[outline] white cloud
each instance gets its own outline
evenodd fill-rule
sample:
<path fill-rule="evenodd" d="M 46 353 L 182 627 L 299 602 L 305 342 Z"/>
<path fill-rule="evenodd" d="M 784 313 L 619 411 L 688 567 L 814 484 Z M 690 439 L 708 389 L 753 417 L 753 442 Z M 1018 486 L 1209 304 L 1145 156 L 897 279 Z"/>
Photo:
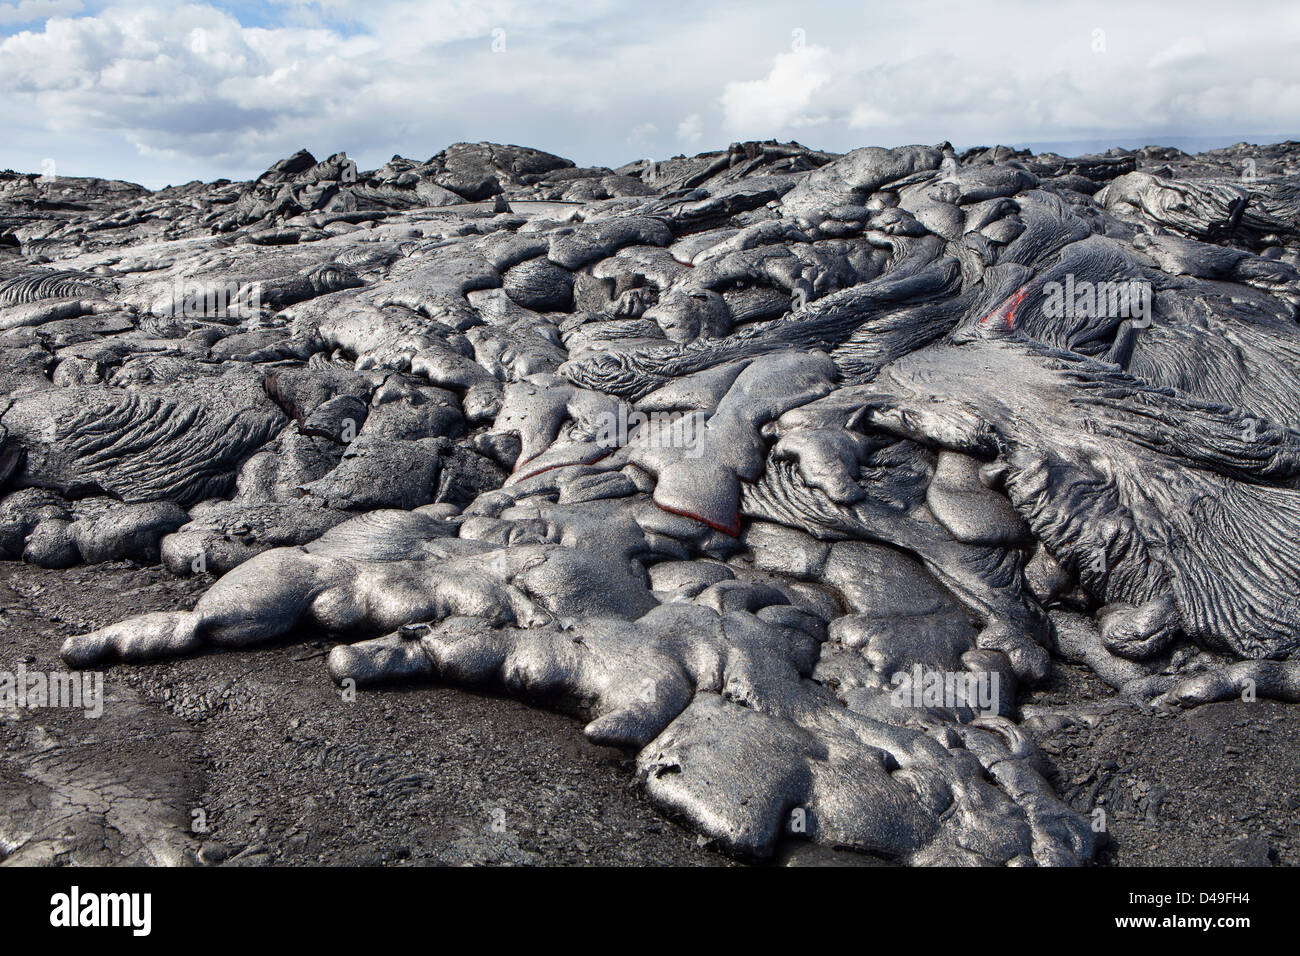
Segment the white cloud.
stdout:
<path fill-rule="evenodd" d="M 1147 68 L 1152 69 L 1158 69 L 1169 65 L 1199 60 L 1207 54 L 1208 50 L 1207 45 L 1204 40 L 1198 37 L 1180 37 L 1177 41 L 1158 52 L 1147 61 Z"/>
<path fill-rule="evenodd" d="M 626 143 L 630 146 L 637 147 L 645 145 L 653 140 L 654 135 L 657 131 L 657 126 L 653 123 L 644 123 L 634 127 L 626 139 Z"/>
<path fill-rule="evenodd" d="M 808 45 L 768 55 L 765 78 L 730 81 L 722 92 L 723 127 L 746 136 L 795 136 L 811 128 L 820 136 L 854 131 L 879 144 L 949 140 L 959 144 L 1222 134 L 1297 134 L 1300 114 L 1288 111 L 1300 86 L 1287 48 L 1300 40 L 1300 8 L 1265 2 L 1253 27 L 1208 2 L 1184 2 L 1177 11 L 1140 4 L 1070 2 L 1048 8 L 1011 1 L 994 5 L 916 4 L 901 15 L 896 7 L 859 40 L 846 23 L 838 43 L 825 29 L 807 30 Z M 1099 32 L 1107 38 L 1100 51 L 1093 41 Z M 1190 26 L 1204 34 L 1183 33 Z"/>
<path fill-rule="evenodd" d="M 703 137 L 703 120 L 699 113 L 693 113 L 679 123 L 676 131 L 677 139 L 688 146 L 697 144 Z"/>
<path fill-rule="evenodd" d="M 63 16 L 81 11 L 83 4 L 78 0 L 21 0 L 16 3 L 0 3 L 0 24 L 21 24 L 58 16 Z"/>
<path fill-rule="evenodd" d="M 830 82 L 830 51 L 820 46 L 807 46 L 800 44 L 794 50 L 776 55 L 768 77 L 760 80 L 732 82 L 726 85 L 721 98 L 724 114 L 724 127 L 740 134 L 760 138 L 768 136 L 771 130 L 809 125 L 818 118 L 807 114 L 815 95 Z"/>
<path fill-rule="evenodd" d="M 784 0 L 711 5 L 675 0 L 650 5 L 630 0 L 281 0 L 258 8 L 153 0 L 89 1 L 82 16 L 76 0 L 25 0 L 0 5 L 0 25 L 49 18 L 0 40 L 0 166 L 34 169 L 51 154 L 69 174 L 107 173 L 157 184 L 194 178 L 251 176 L 301 145 L 323 155 L 345 148 L 363 166 L 379 165 L 396 151 L 422 158 L 459 139 L 518 142 L 557 152 L 584 164 L 616 165 L 637 158 L 726 145 L 713 138 L 795 138 L 830 150 L 899 142 L 1010 143 L 1186 134 L 1300 134 L 1300 82 L 1292 64 L 1300 36 L 1300 9 L 1286 0 L 1255 0 L 1250 18 L 1235 16 L 1212 0 L 1186 0 L 1177 9 L 1120 0 L 1068 0 L 1048 7 L 1017 0 L 972 5 L 930 0 L 903 5 L 850 1 L 804 5 L 793 16 Z M 1105 53 L 1092 49 L 1096 29 L 1105 30 Z M 504 31 L 505 49 L 493 53 L 494 31 Z"/>

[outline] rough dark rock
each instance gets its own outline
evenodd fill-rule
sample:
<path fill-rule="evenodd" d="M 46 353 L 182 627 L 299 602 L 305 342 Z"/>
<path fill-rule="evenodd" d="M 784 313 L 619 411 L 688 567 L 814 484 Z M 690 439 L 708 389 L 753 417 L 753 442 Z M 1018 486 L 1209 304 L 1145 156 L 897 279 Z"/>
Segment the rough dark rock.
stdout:
<path fill-rule="evenodd" d="M 312 640 L 341 691 L 392 683 L 482 687 L 580 718 L 590 745 L 620 750 L 650 801 L 735 857 L 1025 865 L 1134 860 L 1120 831 L 1102 841 L 1095 810 L 1153 826 L 1179 798 L 1159 772 L 1127 789 L 1091 759 L 1070 728 L 1133 728 L 1272 701 L 1300 702 L 1300 507 L 1300 329 L 1300 145 L 1242 146 L 1195 156 L 1157 148 L 1074 158 L 944 144 L 832 154 L 771 142 L 609 170 L 510 145 L 456 144 L 430 158 L 361 172 L 346 156 L 291 155 L 251 183 L 190 184 L 153 193 L 100 180 L 0 180 L 0 556 L 18 577 L 116 574 L 131 560 L 191 600 L 124 600 L 63 630 L 66 664 L 133 676 L 90 739 L 165 732 L 148 723 L 157 699 L 190 728 L 216 705 L 148 677 L 198 666 L 213 674 L 257 644 Z M 339 858 L 335 831 L 264 833 L 239 802 L 222 803 L 223 833 L 198 839 L 177 822 L 200 772 L 181 733 L 174 761 L 122 746 L 121 764 L 148 768 L 125 784 L 63 744 L 27 743 L 11 761 L 23 795 L 0 806 L 0 844 L 20 861 L 250 864 Z M 541 861 L 583 858 L 520 829 L 422 837 L 445 860 Z M 1260 865 L 1291 858 L 1288 825 L 1274 818 L 1268 835 L 1216 830 L 1224 860 Z M 373 864 L 425 855 L 377 826 L 348 859 Z M 41 837 L 42 813 L 66 814 L 74 787 L 87 788 L 76 837 Z M 154 672 L 135 663 L 212 648 L 229 652 Z M 420 788 L 396 774 L 365 785 L 395 801 Z M 337 744 L 349 753 L 374 739 L 358 729 Z"/>

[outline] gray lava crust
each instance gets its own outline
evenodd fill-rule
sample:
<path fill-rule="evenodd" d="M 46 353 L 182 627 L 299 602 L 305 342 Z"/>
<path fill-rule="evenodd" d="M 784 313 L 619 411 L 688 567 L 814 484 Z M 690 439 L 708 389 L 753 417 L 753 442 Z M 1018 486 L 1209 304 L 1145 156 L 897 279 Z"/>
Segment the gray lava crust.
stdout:
<path fill-rule="evenodd" d="M 1130 859 L 1104 823 L 1107 808 L 1151 822 L 1173 801 L 1166 785 L 1117 790 L 1113 768 L 1074 769 L 1079 728 L 1175 740 L 1162 721 L 1198 720 L 1191 737 L 1222 742 L 1216 716 L 1237 705 L 1286 723 L 1300 682 L 1300 143 L 1234 147 L 1193 156 L 1158 147 L 1081 158 L 940 144 L 833 154 L 772 142 L 614 169 L 583 168 L 535 149 L 458 143 L 423 163 L 397 157 L 377 171 L 300 151 L 248 183 L 193 183 L 152 192 L 124 183 L 0 174 L 0 561 L 9 563 L 6 653 L 55 667 L 29 616 L 42 589 L 135 567 L 171 598 L 113 605 L 110 620 L 80 607 L 60 652 L 66 668 L 107 670 L 106 723 L 78 727 L 38 712 L 8 715 L 0 860 L 17 863 L 343 862 L 310 830 L 233 849 L 190 826 L 207 771 L 193 738 L 211 708 L 264 708 L 302 668 L 275 665 L 259 690 L 255 646 L 280 657 L 305 640 L 339 689 L 313 690 L 297 722 L 375 704 L 368 687 L 454 685 L 519 699 L 582 720 L 587 744 L 564 743 L 561 757 L 598 775 L 622 768 L 671 820 L 644 855 L 597 854 L 603 862 L 689 859 L 684 825 L 733 859 L 883 860 L 905 864 L 1056 865 Z M 441 862 L 577 862 L 534 831 L 427 830 Z M 144 662 L 220 648 L 208 670 L 240 669 L 215 696 L 157 717 Z M 348 780 L 386 795 L 380 813 L 398 813 L 404 795 L 430 813 L 428 773 L 366 775 L 367 730 L 330 743 L 356 762 Z M 1231 844 L 1244 863 L 1287 857 L 1291 806 L 1267 846 Z M 258 832 L 257 815 L 232 804 L 223 811 L 236 832 Z M 351 863 L 424 857 L 410 845 Z M 642 812 L 616 800 L 620 822 Z"/>

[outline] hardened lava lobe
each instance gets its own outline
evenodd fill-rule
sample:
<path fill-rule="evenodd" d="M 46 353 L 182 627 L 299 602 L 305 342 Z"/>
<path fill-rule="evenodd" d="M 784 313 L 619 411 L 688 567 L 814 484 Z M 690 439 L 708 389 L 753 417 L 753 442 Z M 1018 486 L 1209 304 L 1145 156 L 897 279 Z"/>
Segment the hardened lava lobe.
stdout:
<path fill-rule="evenodd" d="M 1245 694 L 1300 701 L 1300 401 L 1300 144 L 1234 147 L 1194 156 L 1162 147 L 1077 158 L 939 145 L 829 153 L 767 141 L 611 171 L 516 146 L 455 144 L 424 163 L 397 157 L 376 171 L 299 152 L 248 183 L 192 183 L 155 192 L 107 181 L 0 174 L 0 557 L 58 569 L 127 558 L 218 578 L 192 609 L 147 613 L 66 641 L 62 656 L 77 668 L 270 641 L 304 626 L 337 640 L 326 667 L 338 683 L 440 682 L 494 689 L 581 717 L 590 740 L 628 751 L 649 799 L 741 858 L 766 857 L 784 835 L 913 864 L 1075 864 L 1095 855 L 1096 829 L 1052 791 L 1017 703 L 1018 689 L 1044 681 L 1056 657 L 1088 666 L 1125 701 L 1183 708 Z"/>

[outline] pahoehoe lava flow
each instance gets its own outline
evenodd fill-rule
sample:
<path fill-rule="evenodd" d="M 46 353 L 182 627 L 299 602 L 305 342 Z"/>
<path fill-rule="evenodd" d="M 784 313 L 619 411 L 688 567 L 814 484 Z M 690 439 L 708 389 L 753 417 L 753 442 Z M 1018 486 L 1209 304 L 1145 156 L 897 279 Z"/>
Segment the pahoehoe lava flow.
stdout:
<path fill-rule="evenodd" d="M 321 676 L 349 687 L 436 682 L 491 690 L 579 717 L 589 740 L 625 751 L 648 800 L 742 860 L 768 857 L 786 835 L 907 864 L 1081 864 L 1097 855 L 1096 828 L 1052 788 L 1017 700 L 1061 659 L 1085 665 L 1132 706 L 1184 709 L 1248 694 L 1300 703 L 1300 144 L 1241 146 L 1194 155 L 1158 147 L 1081 158 L 945 144 L 827 154 L 794 143 L 752 142 L 689 158 L 594 169 L 518 145 L 455 144 L 425 162 L 397 158 L 375 171 L 299 151 L 248 183 L 194 183 L 153 192 L 123 183 L 0 173 L 0 558 L 58 570 L 125 559 L 214 578 L 192 609 L 155 610 L 67 639 L 60 654 L 72 669 L 269 643 L 305 630 L 333 643 Z M 148 861 L 181 860 L 187 836 L 178 828 L 149 842 Z M 0 844 L 20 828 L 0 804 Z"/>

